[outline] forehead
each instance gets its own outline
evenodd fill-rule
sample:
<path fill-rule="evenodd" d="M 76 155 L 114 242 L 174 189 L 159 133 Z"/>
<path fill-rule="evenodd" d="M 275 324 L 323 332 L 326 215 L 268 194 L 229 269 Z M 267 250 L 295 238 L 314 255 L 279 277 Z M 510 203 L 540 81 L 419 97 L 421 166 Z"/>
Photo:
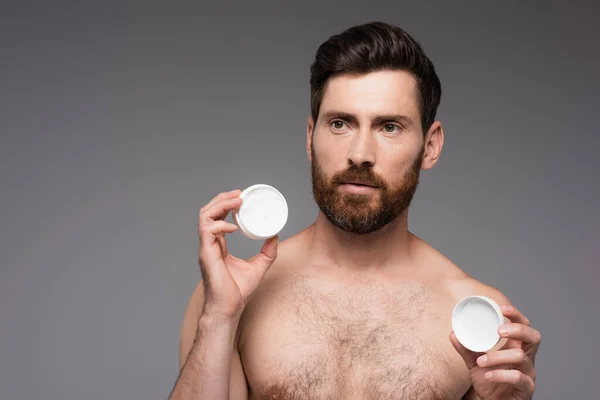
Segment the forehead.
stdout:
<path fill-rule="evenodd" d="M 395 114 L 399 113 L 407 116 L 416 121 L 420 119 L 416 80 L 410 72 L 399 70 L 379 71 L 362 74 L 341 74 L 330 78 L 325 86 L 321 104 L 321 110 L 328 110 L 333 109 L 360 115 Z"/>

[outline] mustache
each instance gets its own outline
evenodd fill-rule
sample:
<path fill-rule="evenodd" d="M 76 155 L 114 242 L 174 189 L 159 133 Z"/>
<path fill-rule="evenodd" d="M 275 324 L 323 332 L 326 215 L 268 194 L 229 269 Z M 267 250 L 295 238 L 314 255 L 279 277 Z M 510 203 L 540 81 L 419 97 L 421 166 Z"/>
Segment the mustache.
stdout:
<path fill-rule="evenodd" d="M 353 165 L 346 170 L 336 173 L 332 178 L 332 184 L 337 186 L 349 182 L 357 183 L 375 187 L 386 187 L 385 181 L 380 177 L 374 173 L 371 167 L 360 167 Z"/>

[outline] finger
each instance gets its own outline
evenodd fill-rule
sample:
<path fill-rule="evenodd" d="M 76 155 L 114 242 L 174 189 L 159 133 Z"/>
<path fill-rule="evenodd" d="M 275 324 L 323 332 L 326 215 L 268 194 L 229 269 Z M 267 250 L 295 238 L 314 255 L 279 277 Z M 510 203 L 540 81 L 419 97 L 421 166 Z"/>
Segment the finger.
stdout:
<path fill-rule="evenodd" d="M 485 377 L 490 381 L 500 383 L 505 383 L 513 385 L 515 389 L 521 392 L 529 394 L 533 394 L 535 388 L 535 384 L 532 378 L 522 373 L 521 371 L 515 370 L 498 369 L 486 372 Z"/>
<path fill-rule="evenodd" d="M 202 226 L 201 231 L 200 240 L 201 238 L 201 244 L 212 244 L 216 239 L 216 235 L 222 233 L 232 233 L 238 228 L 237 225 L 233 224 L 223 220 L 218 220 Z"/>
<path fill-rule="evenodd" d="M 278 240 L 278 235 L 268 239 L 264 242 L 260 252 L 248 260 L 249 263 L 254 265 L 260 269 L 263 274 L 265 273 L 275 260 L 277 256 Z"/>
<path fill-rule="evenodd" d="M 238 229 L 237 225 L 221 220 L 219 220 L 202 226 L 200 230 L 200 242 L 199 259 L 201 266 L 204 264 L 209 264 L 213 261 L 223 257 L 217 242 L 217 234 L 231 233 Z"/>
<path fill-rule="evenodd" d="M 513 322 L 520 323 L 524 325 L 530 325 L 530 320 L 515 307 L 510 305 L 503 305 L 501 308 L 503 315 L 510 319 L 512 323 Z"/>
<path fill-rule="evenodd" d="M 476 366 L 477 366 L 477 358 L 485 353 L 474 352 L 466 348 L 460 343 L 456 337 L 455 333 L 452 331 L 450 334 L 450 340 L 457 352 L 461 355 L 468 369 L 470 370 Z"/>
<path fill-rule="evenodd" d="M 219 194 L 215 197 L 208 203 L 200 209 L 201 212 L 209 208 L 214 204 L 219 201 L 239 196 L 241 194 L 241 190 L 237 189 L 232 191 L 227 192 L 223 192 Z"/>
<path fill-rule="evenodd" d="M 529 376 L 533 376 L 534 372 L 532 361 L 525 353 L 522 349 L 510 349 L 506 350 L 502 350 L 493 352 L 480 356 L 477 360 L 477 365 L 484 368 L 493 368 L 501 366 L 509 365 Z"/>
<path fill-rule="evenodd" d="M 200 225 L 205 224 L 211 221 L 217 220 L 224 219 L 231 210 L 239 209 L 243 201 L 240 197 L 236 197 L 230 199 L 222 200 L 215 203 L 210 207 L 204 211 L 200 215 Z"/>
<path fill-rule="evenodd" d="M 539 331 L 529 326 L 518 323 L 510 323 L 501 325 L 498 329 L 498 334 L 502 337 L 515 340 L 534 345 L 538 345 L 541 339 L 541 335 Z"/>

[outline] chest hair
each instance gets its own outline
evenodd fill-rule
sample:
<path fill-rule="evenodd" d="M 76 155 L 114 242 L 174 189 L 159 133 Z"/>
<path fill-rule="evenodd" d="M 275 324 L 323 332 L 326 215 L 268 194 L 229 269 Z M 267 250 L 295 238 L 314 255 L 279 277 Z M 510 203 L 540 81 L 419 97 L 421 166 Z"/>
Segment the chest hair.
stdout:
<path fill-rule="evenodd" d="M 435 295 L 424 283 L 408 282 L 392 286 L 380 284 L 359 275 L 344 285 L 328 288 L 313 277 L 299 275 L 288 281 L 270 300 L 275 302 L 272 317 L 280 329 L 264 340 L 275 352 L 264 355 L 265 367 L 272 372 L 273 378 L 260 384 L 255 393 L 262 399 L 322 399 L 355 398 L 378 399 L 445 399 L 452 388 L 450 364 L 427 333 L 428 326 L 438 325 L 439 316 L 432 312 L 430 305 L 435 301 Z"/>

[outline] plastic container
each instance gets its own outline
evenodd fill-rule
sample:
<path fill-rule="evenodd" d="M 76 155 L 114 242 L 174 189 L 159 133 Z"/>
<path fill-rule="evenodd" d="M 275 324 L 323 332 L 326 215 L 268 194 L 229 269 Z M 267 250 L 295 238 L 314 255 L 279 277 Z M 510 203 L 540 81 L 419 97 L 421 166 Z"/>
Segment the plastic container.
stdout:
<path fill-rule="evenodd" d="M 467 296 L 459 301 L 455 306 L 452 315 L 452 328 L 459 342 L 466 348 L 475 352 L 486 352 L 490 350 L 499 342 L 501 338 L 498 333 L 498 329 L 500 325 L 504 324 L 504 317 L 498 304 L 488 297 L 482 296 Z"/>
<path fill-rule="evenodd" d="M 249 187 L 242 192 L 240 196 L 243 200 L 241 207 L 233 212 L 233 218 L 234 222 L 246 237 L 257 240 L 265 240 L 278 234 L 286 224 L 288 216 L 288 208 L 287 203 L 284 197 L 278 190 L 271 186 L 263 184 L 258 184 Z"/>

